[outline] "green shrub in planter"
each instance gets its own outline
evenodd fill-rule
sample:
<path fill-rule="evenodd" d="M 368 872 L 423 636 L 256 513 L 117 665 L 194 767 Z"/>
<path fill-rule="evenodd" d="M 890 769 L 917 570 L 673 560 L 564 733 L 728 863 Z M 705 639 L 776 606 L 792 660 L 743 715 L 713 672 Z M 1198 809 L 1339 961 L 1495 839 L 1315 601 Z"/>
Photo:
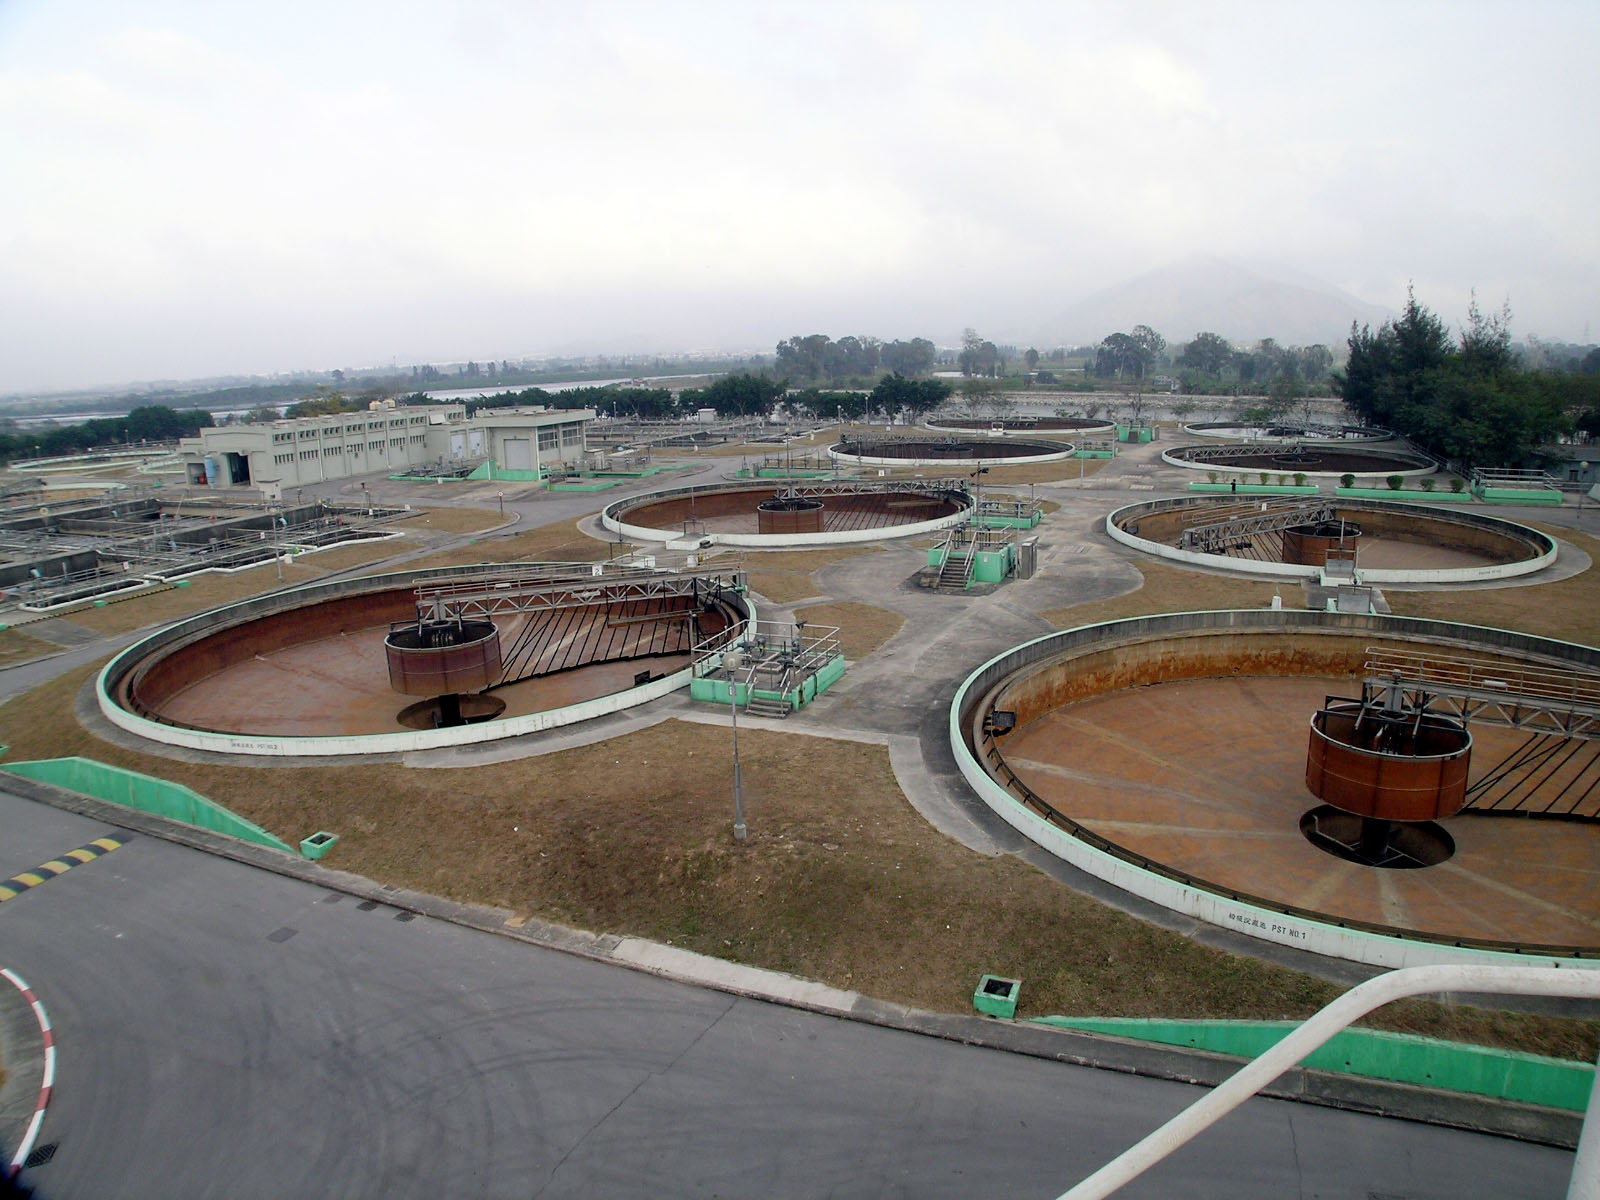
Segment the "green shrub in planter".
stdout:
<path fill-rule="evenodd" d="M 1388 487 L 1392 490 L 1400 490 L 1403 483 L 1403 477 L 1397 474 L 1387 476 L 1386 482 Z"/>
<path fill-rule="evenodd" d="M 1452 493 L 1460 493 L 1463 489 L 1465 485 L 1465 480 L 1460 477 L 1452 477 L 1450 481 L 1450 485 Z"/>
<path fill-rule="evenodd" d="M 1296 472 L 1293 477 L 1295 486 L 1302 487 L 1306 485 L 1307 477 L 1305 473 L 1301 472 Z"/>
<path fill-rule="evenodd" d="M 1259 478 L 1260 484 L 1264 486 L 1269 483 L 1270 473 L 1264 471 L 1259 473 Z"/>
<path fill-rule="evenodd" d="M 1207 473 L 1208 479 L 1210 483 L 1215 484 L 1219 481 L 1219 475 L 1217 471 L 1213 470 L 1208 470 Z"/>
<path fill-rule="evenodd" d="M 1354 488 L 1356 476 L 1352 473 L 1345 473 L 1340 476 L 1340 486 L 1346 488 Z"/>
<path fill-rule="evenodd" d="M 1436 484 L 1436 480 L 1432 477 L 1425 477 L 1420 480 L 1420 485 L 1423 490 L 1427 492 L 1434 491 Z"/>

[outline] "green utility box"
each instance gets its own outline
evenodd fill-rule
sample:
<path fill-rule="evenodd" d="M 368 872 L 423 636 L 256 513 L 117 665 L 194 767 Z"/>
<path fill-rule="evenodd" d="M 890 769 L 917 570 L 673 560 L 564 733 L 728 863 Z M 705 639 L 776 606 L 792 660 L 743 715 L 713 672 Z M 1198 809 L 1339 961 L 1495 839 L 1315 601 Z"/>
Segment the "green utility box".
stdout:
<path fill-rule="evenodd" d="M 1016 1014 L 1020 990 L 1020 980 L 986 974 L 981 977 L 974 995 L 974 1007 L 979 1013 L 1012 1020 Z"/>
<path fill-rule="evenodd" d="M 319 860 L 340 841 L 338 835 L 325 831 L 318 831 L 300 843 L 301 852 L 306 859 L 314 861 Z"/>

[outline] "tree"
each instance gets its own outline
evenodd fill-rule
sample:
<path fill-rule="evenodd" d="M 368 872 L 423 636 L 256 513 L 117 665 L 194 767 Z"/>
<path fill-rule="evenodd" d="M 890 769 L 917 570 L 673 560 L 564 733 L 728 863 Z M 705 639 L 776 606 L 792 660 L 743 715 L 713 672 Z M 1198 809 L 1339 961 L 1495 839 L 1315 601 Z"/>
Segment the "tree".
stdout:
<path fill-rule="evenodd" d="M 880 362 L 883 367 L 908 379 L 916 378 L 928 373 L 934 365 L 937 349 L 929 339 L 915 338 L 908 342 L 897 340 L 883 345 L 880 352 Z"/>
<path fill-rule="evenodd" d="M 1147 367 L 1159 363 L 1167 345 L 1165 339 L 1148 325 L 1140 324 L 1133 327 L 1129 335 L 1140 347 L 1143 352 L 1143 366 Z"/>
<path fill-rule="evenodd" d="M 870 406 L 874 411 L 880 409 L 892 415 L 904 411 L 914 420 L 935 409 L 949 397 L 953 389 L 950 384 L 942 380 L 910 380 L 895 372 L 881 377 L 869 396 Z"/>
<path fill-rule="evenodd" d="M 1104 338 L 1096 352 L 1095 361 L 1095 374 L 1103 378 L 1114 378 L 1119 380 L 1125 377 L 1142 378 L 1147 366 L 1152 360 L 1151 354 L 1147 347 L 1128 333 L 1116 332 Z"/>
<path fill-rule="evenodd" d="M 1034 371 L 1037 367 L 1041 357 L 1037 349 L 1031 347 L 1024 353 L 1024 358 L 1027 368 L 1030 372 Z"/>
<path fill-rule="evenodd" d="M 1212 375 L 1219 375 L 1232 361 L 1234 352 L 1232 346 L 1221 335 L 1210 332 L 1199 332 L 1184 348 L 1177 360 L 1180 366 Z"/>
<path fill-rule="evenodd" d="M 720 416 L 766 416 L 771 412 L 778 398 L 784 395 L 786 388 L 784 384 L 762 376 L 742 373 L 724 375 L 704 389 L 686 389 L 681 393 L 680 404 L 685 408 L 714 407 Z"/>
<path fill-rule="evenodd" d="M 1571 426 L 1570 399 L 1559 383 L 1563 376 L 1520 369 L 1510 351 L 1508 312 L 1486 319 L 1473 301 L 1458 343 L 1453 343 L 1442 322 L 1410 295 L 1401 317 L 1376 330 L 1352 327 L 1346 368 L 1333 376 L 1334 388 L 1357 416 L 1405 435 L 1429 453 L 1465 468 L 1477 465 L 1516 465 L 1526 460 L 1535 448 Z"/>

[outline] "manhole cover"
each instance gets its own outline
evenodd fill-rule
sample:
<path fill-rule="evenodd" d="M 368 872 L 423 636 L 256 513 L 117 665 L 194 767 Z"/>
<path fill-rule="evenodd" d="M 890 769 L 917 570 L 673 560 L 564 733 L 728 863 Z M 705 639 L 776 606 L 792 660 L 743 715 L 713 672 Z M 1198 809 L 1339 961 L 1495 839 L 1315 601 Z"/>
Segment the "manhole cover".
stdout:
<path fill-rule="evenodd" d="M 30 1169 L 49 1163 L 54 1157 L 57 1151 L 59 1143 L 53 1142 L 42 1145 L 36 1148 L 28 1154 L 23 1164 L 24 1169 Z"/>

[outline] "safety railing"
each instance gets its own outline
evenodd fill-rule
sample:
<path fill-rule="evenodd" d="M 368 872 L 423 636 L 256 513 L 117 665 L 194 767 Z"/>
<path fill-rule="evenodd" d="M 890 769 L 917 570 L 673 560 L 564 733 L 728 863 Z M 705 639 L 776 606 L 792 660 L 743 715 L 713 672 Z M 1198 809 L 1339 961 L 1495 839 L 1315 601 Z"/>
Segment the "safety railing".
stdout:
<path fill-rule="evenodd" d="M 1319 1011 L 1281 1041 L 1169 1121 L 1060 1196 L 1057 1200 L 1103 1200 L 1227 1115 L 1359 1018 L 1391 1001 L 1410 996 L 1453 992 L 1600 999 L 1600 971 L 1508 966 L 1439 965 L 1398 969 L 1360 984 Z M 1600 1200 L 1600 1086 L 1593 1087 L 1571 1175 L 1567 1200 Z"/>

